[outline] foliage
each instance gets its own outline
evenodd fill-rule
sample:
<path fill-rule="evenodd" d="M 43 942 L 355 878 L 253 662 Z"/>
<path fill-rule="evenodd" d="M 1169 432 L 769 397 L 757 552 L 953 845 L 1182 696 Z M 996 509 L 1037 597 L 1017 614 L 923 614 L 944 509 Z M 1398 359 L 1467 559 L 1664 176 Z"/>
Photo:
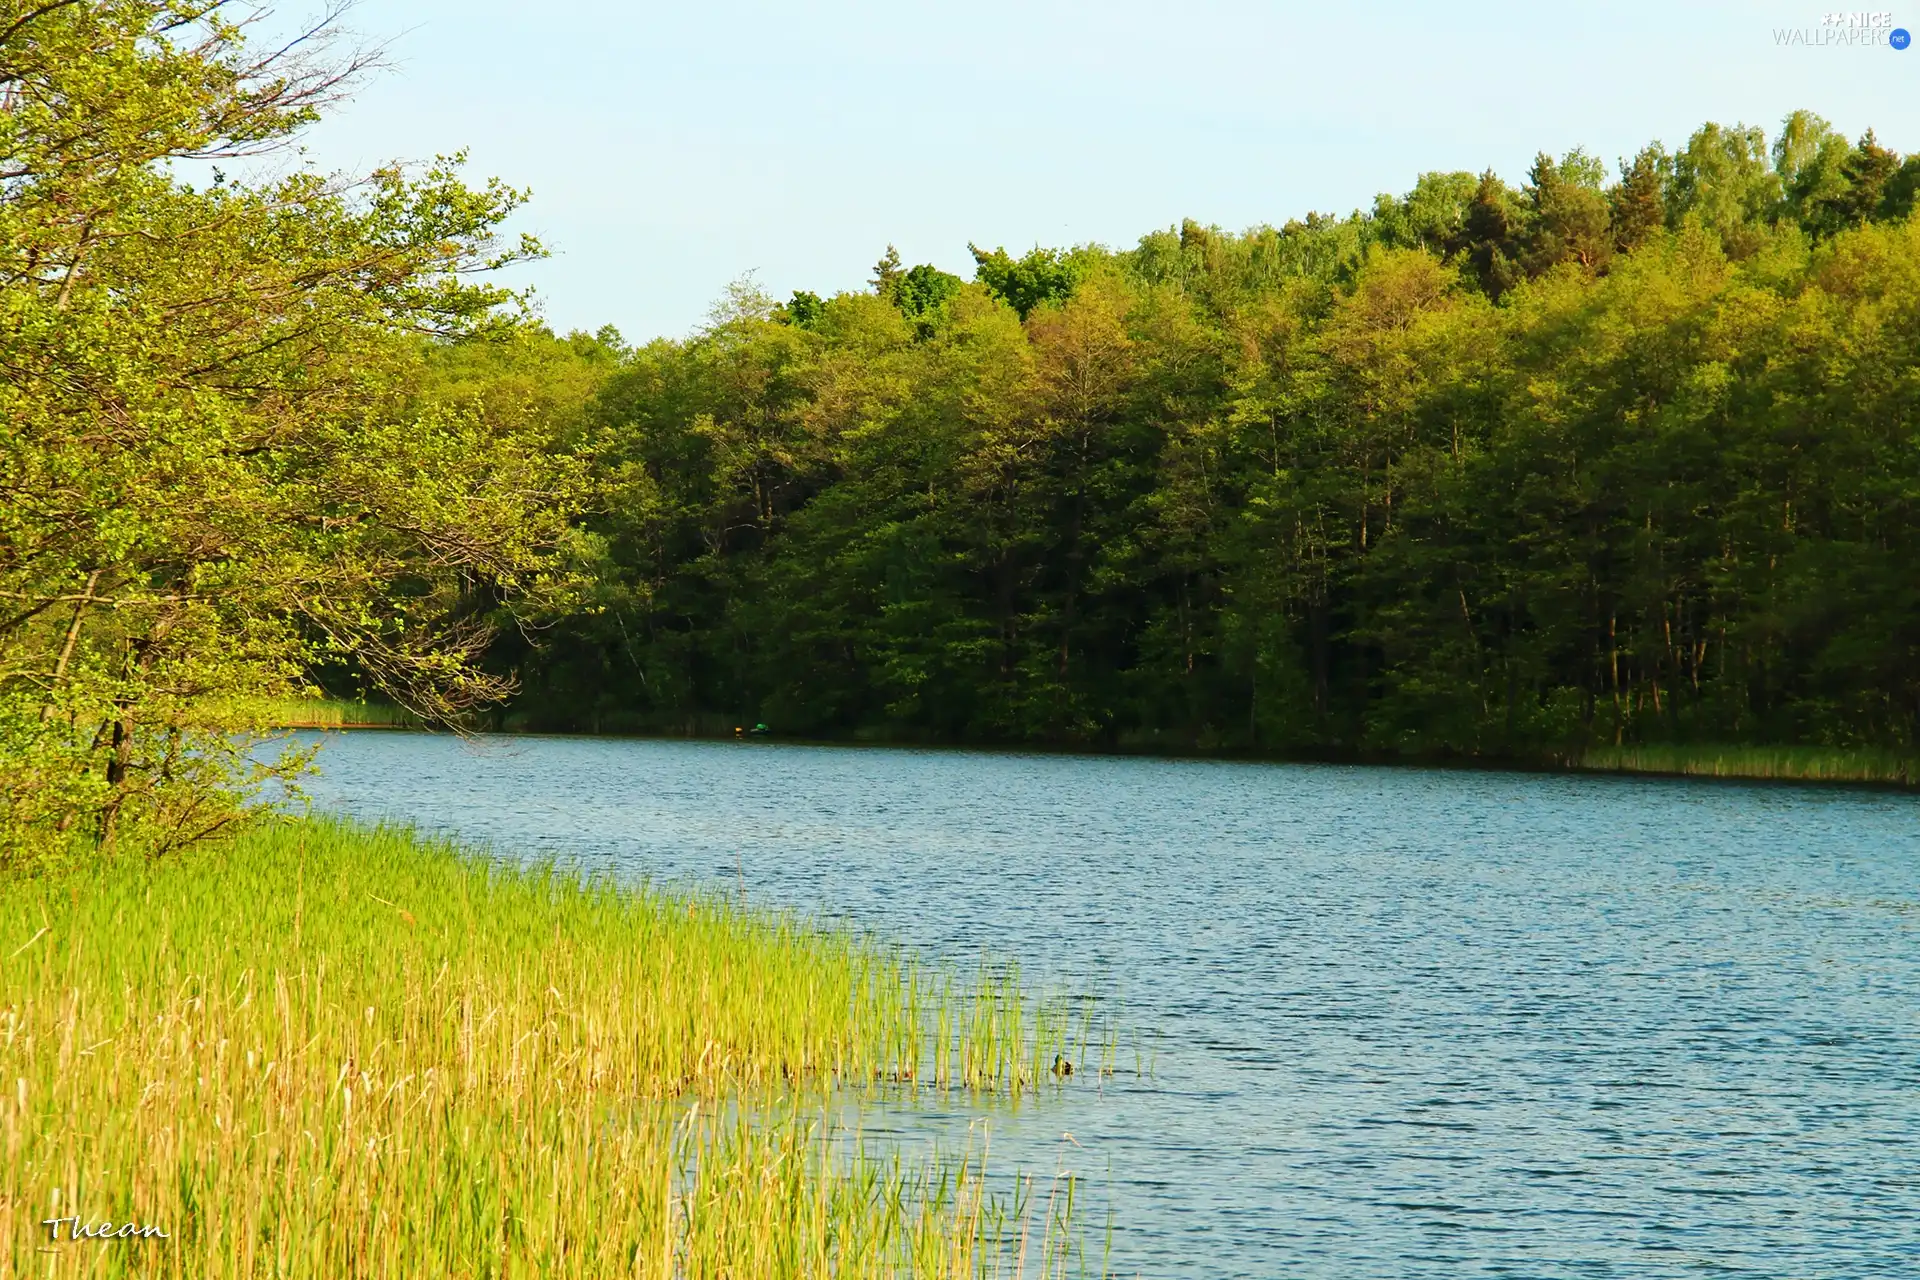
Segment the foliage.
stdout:
<path fill-rule="evenodd" d="M 804 325 L 743 305 L 688 342 L 656 342 L 622 357 L 586 411 L 579 448 L 606 497 L 583 531 L 600 548 L 593 609 L 558 621 L 546 646 L 507 653 L 527 685 L 522 724 L 695 732 L 763 721 L 788 734 L 1110 746 L 1567 758 L 1615 742 L 1791 743 L 1909 750 L 1920 730 L 1920 579 L 1904 549 L 1919 544 L 1920 230 L 1895 188 L 1914 167 L 1867 136 L 1853 145 L 1802 111 L 1771 148 L 1758 129 L 1706 125 L 1676 152 L 1652 143 L 1610 184 L 1587 153 L 1542 154 L 1519 189 L 1492 174 L 1434 173 L 1367 212 L 1233 234 L 1191 222 L 1146 236 L 1132 251 L 976 251 L 977 280 L 942 284 L 937 316 L 899 302 L 919 268 L 883 260 L 872 292 L 820 299 Z"/>
<path fill-rule="evenodd" d="M 969 248 L 976 262 L 976 278 L 995 297 L 1007 303 L 1025 320 L 1036 308 L 1049 304 L 1059 304 L 1071 295 L 1084 267 L 1085 255 L 1066 254 L 1036 247 L 1016 261 L 1000 246 L 988 252 L 970 244 Z"/>
<path fill-rule="evenodd" d="M 223 5 L 205 0 L 13 3 L 0 7 L 0 423 L 0 864 L 91 846 L 162 852 L 221 828 L 262 771 L 247 753 L 245 698 L 295 690 L 309 671 L 349 662 L 361 680 L 433 720 L 500 698 L 512 685 L 482 665 L 502 602 L 552 593 L 552 547 L 567 537 L 571 466 L 550 444 L 547 405 L 505 404 L 497 379 L 487 402 L 421 393 L 438 343 L 502 331 L 497 309 L 513 296 L 470 277 L 540 252 L 496 235 L 522 194 L 499 184 L 463 185 L 455 156 L 413 174 L 386 168 L 353 182 L 282 163 L 303 129 L 365 66 L 320 28 L 274 53 L 253 52 Z"/>

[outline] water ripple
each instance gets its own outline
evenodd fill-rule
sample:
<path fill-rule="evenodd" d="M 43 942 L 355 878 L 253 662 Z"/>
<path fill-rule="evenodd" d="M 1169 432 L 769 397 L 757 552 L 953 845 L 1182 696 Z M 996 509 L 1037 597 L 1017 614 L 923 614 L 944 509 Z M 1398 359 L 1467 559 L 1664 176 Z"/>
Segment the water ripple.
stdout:
<path fill-rule="evenodd" d="M 1151 1079 L 1078 1080 L 1061 1095 L 994 1122 L 994 1159 L 1088 1176 L 1096 1228 L 1114 1214 L 1114 1269 L 1126 1275 L 1362 1278 L 1766 1276 L 1913 1277 L 1920 1269 L 1920 807 L 1909 795 L 1708 783 L 1309 766 L 556 738 L 483 740 L 358 732 L 331 740 L 314 796 L 322 806 L 416 822 L 535 854 L 557 852 L 658 881 L 746 887 L 753 898 L 852 922 L 963 963 L 1019 957 L 1033 976 L 1115 1001 L 1153 1046 Z M 867 1129 L 913 1142 L 966 1133 L 966 1109 L 923 1107 L 870 1118 Z"/>

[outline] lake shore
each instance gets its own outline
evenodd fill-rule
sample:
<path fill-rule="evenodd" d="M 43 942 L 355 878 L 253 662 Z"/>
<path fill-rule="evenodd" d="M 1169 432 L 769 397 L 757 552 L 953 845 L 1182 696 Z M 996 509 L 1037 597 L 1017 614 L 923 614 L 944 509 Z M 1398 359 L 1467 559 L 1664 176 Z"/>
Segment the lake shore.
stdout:
<path fill-rule="evenodd" d="M 981 1100 L 1016 1096 L 1040 1085 L 1060 1033 L 1008 979 L 937 987 L 897 950 L 712 895 L 660 895 L 545 867 L 521 868 L 403 831 L 319 820 L 265 822 L 203 852 L 149 865 L 108 865 L 0 886 L 0 917 L 12 920 L 0 969 L 0 1073 L 13 1083 L 1 1131 L 0 1234 L 14 1271 L 38 1270 L 43 1246 L 91 1259 L 94 1242 L 51 1241 L 44 1221 L 140 1225 L 114 1249 L 139 1250 L 155 1275 L 351 1274 L 941 1276 L 996 1272 L 1004 1239 L 1027 1228 L 987 1191 L 977 1157 L 950 1164 L 864 1153 L 843 1128 L 834 1098 L 873 1089 L 956 1089 Z M 1035 1223 L 1033 1265 L 1057 1251 L 1059 1229 Z"/>
<path fill-rule="evenodd" d="M 572 736 L 353 732 L 321 741 L 313 802 L 373 821 L 388 814 L 491 847 L 577 858 L 628 881 L 701 887 L 864 929 L 965 967 L 978 957 L 1018 956 L 1037 986 L 1096 995 L 1153 1064 L 1095 1086 L 1092 1072 L 993 1122 L 993 1155 L 1011 1166 L 1082 1171 L 1093 1232 L 1110 1214 L 1117 1273 L 1194 1278 L 1291 1272 L 1318 1280 L 1403 1280 L 1454 1237 L 1430 1203 L 1529 1224 L 1483 1241 L 1485 1265 L 1543 1277 L 1659 1269 L 1646 1241 L 1685 1235 L 1702 1256 L 1761 1256 L 1766 1273 L 1898 1274 L 1898 1157 L 1917 1120 L 1902 1064 L 1913 1061 L 1914 793 L 1857 787 L 1133 757 Z M 958 1143 L 968 1122 L 950 1107 L 870 1108 L 867 1129 L 904 1145 Z"/>
<path fill-rule="evenodd" d="M 1560 757 L 1518 759 L 1392 755 L 1377 753 L 1329 754 L 1271 754 L 1231 750 L 1175 749 L 1153 743 L 1127 743 L 1107 750 L 1039 745 L 937 743 L 862 737 L 843 739 L 778 739 L 845 746 L 902 746 L 1060 754 L 1163 756 L 1169 758 L 1267 759 L 1282 762 L 1349 763 L 1451 768 L 1479 768 L 1877 786 L 1910 789 L 1920 787 L 1920 757 L 1877 748 L 1719 744 L 1660 744 L 1596 747 Z M 278 728 L 305 730 L 399 728 L 425 728 L 418 718 L 392 705 L 329 699 L 282 699 L 267 704 Z M 593 736 L 679 738 L 663 734 L 589 734 Z M 509 733 L 536 732 L 510 726 L 498 731 Z M 687 735 L 725 740 L 730 734 Z"/>

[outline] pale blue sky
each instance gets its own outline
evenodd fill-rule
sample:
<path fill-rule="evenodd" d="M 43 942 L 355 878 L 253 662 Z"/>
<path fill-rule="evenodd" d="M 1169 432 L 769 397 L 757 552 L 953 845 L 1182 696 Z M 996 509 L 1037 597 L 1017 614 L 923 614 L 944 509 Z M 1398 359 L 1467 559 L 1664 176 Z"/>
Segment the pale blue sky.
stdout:
<path fill-rule="evenodd" d="M 349 21 L 362 35 L 389 42 L 393 65 L 311 136 L 312 159 L 345 170 L 469 147 L 474 171 L 533 188 L 534 200 L 517 225 L 546 239 L 555 256 L 523 271 L 558 330 L 615 324 L 632 340 L 691 332 L 729 281 L 750 270 L 770 293 L 861 287 L 884 246 L 971 277 L 967 241 L 1013 249 L 1094 241 L 1120 247 L 1186 216 L 1236 229 L 1318 210 L 1344 213 L 1433 169 L 1494 169 L 1518 182 L 1534 152 L 1583 145 L 1611 163 L 1656 137 L 1677 145 L 1704 119 L 1774 126 L 1793 107 L 1812 107 L 1853 137 L 1870 124 L 1898 151 L 1920 150 L 1920 49 L 1780 47 L 1776 27 L 1819 27 L 1825 8 L 1803 3 L 1428 4 L 1318 5 L 1211 0 L 1164 4 L 981 0 L 968 4 L 683 2 L 534 4 L 523 0 L 362 0 Z M 1920 4 L 1905 0 L 1894 21 L 1920 32 Z"/>

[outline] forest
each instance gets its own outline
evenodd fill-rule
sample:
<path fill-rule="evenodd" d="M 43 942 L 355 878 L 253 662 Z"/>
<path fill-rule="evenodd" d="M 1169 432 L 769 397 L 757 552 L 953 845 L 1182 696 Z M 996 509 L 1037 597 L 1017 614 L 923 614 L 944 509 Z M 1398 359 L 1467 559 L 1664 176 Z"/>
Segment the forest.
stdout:
<path fill-rule="evenodd" d="M 972 249 L 973 281 L 886 252 L 865 291 L 775 299 L 739 281 L 694 336 L 627 347 L 615 331 L 559 338 L 535 327 L 433 347 L 419 394 L 540 438 L 582 476 L 558 604 L 500 627 L 485 664 L 520 691 L 495 723 L 559 730 L 711 734 L 762 721 L 783 736 L 1124 749 L 1561 760 L 1595 744 L 1697 742 L 1911 747 L 1920 717 L 1920 233 L 1920 162 L 1797 111 L 1777 131 L 1706 124 L 1675 150 L 1654 143 L 1610 171 L 1586 151 L 1539 155 L 1518 187 L 1489 173 L 1434 172 L 1366 210 L 1232 232 L 1187 221 L 1121 249 Z M 354 691 L 353 670 L 322 672 L 337 691 Z"/>
<path fill-rule="evenodd" d="M 629 344 L 613 329 L 556 336 L 495 272 L 547 252 L 508 229 L 527 193 L 464 176 L 464 157 L 329 176 L 298 160 L 301 137 L 371 68 L 325 28 L 261 54 L 219 3 L 28 7 L 0 38 L 0 424 L 0 865 L 123 843 L 157 853 L 219 833 L 303 770 L 305 754 L 256 751 L 298 696 L 366 699 L 437 725 L 704 735 L 760 724 L 782 737 L 1123 750 L 1571 762 L 1594 750 L 1700 745 L 1895 752 L 1910 759 L 1920 712 L 1920 576 L 1911 559 L 1920 486 L 1920 161 L 1798 110 L 1775 131 L 1712 124 L 1609 166 L 1584 150 L 1539 154 L 1518 186 L 1491 172 L 1431 172 L 1367 209 L 1233 232 L 1187 220 L 1121 248 L 971 246 L 972 280 L 884 251 L 864 289 L 774 297 L 740 279 L 690 337 Z"/>

